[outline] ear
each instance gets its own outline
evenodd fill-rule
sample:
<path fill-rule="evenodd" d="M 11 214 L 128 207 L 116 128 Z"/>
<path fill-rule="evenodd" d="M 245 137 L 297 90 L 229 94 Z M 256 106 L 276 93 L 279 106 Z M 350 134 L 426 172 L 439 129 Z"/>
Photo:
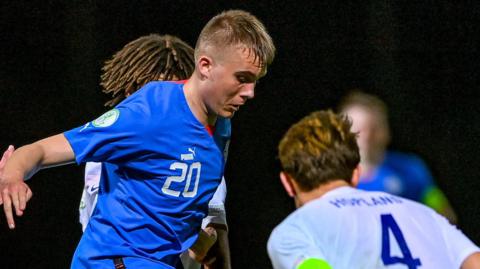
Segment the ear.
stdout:
<path fill-rule="evenodd" d="M 213 59 L 210 57 L 203 55 L 201 56 L 200 56 L 197 62 L 199 73 L 201 77 L 201 79 L 206 79 L 210 78 L 211 74 L 211 70 L 213 66 Z"/>
<path fill-rule="evenodd" d="M 354 170 L 352 174 L 351 185 L 356 188 L 358 186 L 360 178 L 360 171 L 361 173 L 360 169 L 361 169 L 359 164 Z"/>
<path fill-rule="evenodd" d="M 292 180 L 292 178 L 286 173 L 282 171 L 280 174 L 280 179 L 284 188 L 289 196 L 291 197 L 295 197 L 296 193 Z"/>

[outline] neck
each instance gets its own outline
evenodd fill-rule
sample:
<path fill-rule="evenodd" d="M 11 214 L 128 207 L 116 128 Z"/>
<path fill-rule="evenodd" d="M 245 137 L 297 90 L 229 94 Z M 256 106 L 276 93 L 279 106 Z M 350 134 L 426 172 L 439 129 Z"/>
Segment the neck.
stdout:
<path fill-rule="evenodd" d="M 351 186 L 349 183 L 343 180 L 334 180 L 336 181 L 331 181 L 316 188 L 310 191 L 305 192 L 300 190 L 297 186 L 297 194 L 295 197 L 295 203 L 297 207 L 298 208 L 311 201 L 319 198 L 326 194 L 328 192 L 337 188 L 347 186 Z"/>
<path fill-rule="evenodd" d="M 384 158 L 384 153 L 380 153 L 382 154 L 373 155 L 372 157 L 372 155 L 368 158 L 362 158 L 361 162 L 360 163 L 362 176 L 370 177 L 368 176 L 375 171 L 379 165 L 383 162 Z"/>
<path fill-rule="evenodd" d="M 209 112 L 209 111 L 200 93 L 200 83 L 196 79 L 195 75 L 191 75 L 193 76 L 185 83 L 184 88 L 184 92 L 187 103 L 190 109 L 196 118 L 205 126 L 210 125 L 214 125 L 216 121 L 217 116 L 213 113 Z"/>

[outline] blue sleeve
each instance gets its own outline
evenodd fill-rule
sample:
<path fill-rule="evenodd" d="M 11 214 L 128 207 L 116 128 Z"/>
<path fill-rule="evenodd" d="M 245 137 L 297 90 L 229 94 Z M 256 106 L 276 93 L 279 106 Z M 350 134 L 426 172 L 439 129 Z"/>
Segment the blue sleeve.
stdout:
<path fill-rule="evenodd" d="M 99 162 L 110 162 L 115 163 L 141 150 L 144 139 L 144 135 L 147 131 L 148 121 L 149 117 L 145 113 L 140 101 L 130 100 L 127 102 L 123 103 L 94 120 L 80 127 L 65 132 L 64 135 L 71 145 L 75 155 L 76 162 L 79 163 L 90 161 Z"/>

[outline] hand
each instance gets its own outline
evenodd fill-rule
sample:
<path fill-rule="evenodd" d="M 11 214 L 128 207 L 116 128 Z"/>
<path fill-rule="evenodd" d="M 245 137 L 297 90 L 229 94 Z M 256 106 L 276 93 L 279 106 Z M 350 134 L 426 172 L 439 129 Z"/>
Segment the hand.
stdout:
<path fill-rule="evenodd" d="M 212 263 L 215 259 L 207 259 L 207 254 L 209 250 L 215 243 L 217 239 L 217 233 L 214 227 L 208 227 L 200 231 L 198 238 L 194 245 L 189 249 L 189 256 L 196 261 L 203 264 L 208 264 Z"/>
<path fill-rule="evenodd" d="M 15 223 L 13 217 L 12 206 L 12 202 L 15 209 L 17 216 L 22 216 L 25 209 L 28 201 L 32 197 L 32 193 L 29 187 L 23 182 L 23 178 L 18 179 L 14 179 L 4 174 L 4 169 L 8 159 L 9 159 L 15 150 L 13 146 L 9 146 L 7 150 L 4 153 L 0 162 L 0 205 L 4 204 L 3 205 L 4 210 L 8 225 L 10 229 L 15 228 Z"/>
<path fill-rule="evenodd" d="M 224 224 L 211 223 L 206 227 L 215 227 L 217 234 L 217 239 L 216 243 L 212 246 L 208 252 L 206 258 L 203 260 L 208 260 L 212 263 L 204 263 L 203 269 L 231 269 L 230 252 L 227 226 Z"/>

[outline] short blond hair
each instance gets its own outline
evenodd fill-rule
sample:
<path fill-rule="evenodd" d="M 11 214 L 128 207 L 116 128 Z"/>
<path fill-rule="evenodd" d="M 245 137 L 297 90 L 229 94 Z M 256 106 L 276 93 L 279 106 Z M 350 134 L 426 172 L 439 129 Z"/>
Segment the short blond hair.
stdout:
<path fill-rule="evenodd" d="M 300 120 L 299 122 L 291 126 L 280 142 L 278 147 L 280 160 L 284 171 L 295 179 L 302 191 L 309 191 L 314 189 L 321 185 L 333 180 L 340 179 L 350 183 L 354 169 L 358 166 L 360 159 L 359 150 L 356 141 L 356 134 L 350 131 L 351 123 L 346 117 L 332 112 L 331 110 L 314 112 Z"/>
<path fill-rule="evenodd" d="M 206 47 L 213 47 L 217 49 L 221 49 L 238 45 L 243 46 L 253 52 L 255 57 L 254 61 L 258 60 L 259 64 L 263 69 L 272 63 L 276 50 L 272 39 L 268 33 L 264 25 L 254 16 L 246 11 L 238 10 L 229 10 L 221 13 L 211 19 L 204 27 L 200 34 L 195 47 L 195 59 L 198 60 L 200 53 L 204 52 Z"/>

